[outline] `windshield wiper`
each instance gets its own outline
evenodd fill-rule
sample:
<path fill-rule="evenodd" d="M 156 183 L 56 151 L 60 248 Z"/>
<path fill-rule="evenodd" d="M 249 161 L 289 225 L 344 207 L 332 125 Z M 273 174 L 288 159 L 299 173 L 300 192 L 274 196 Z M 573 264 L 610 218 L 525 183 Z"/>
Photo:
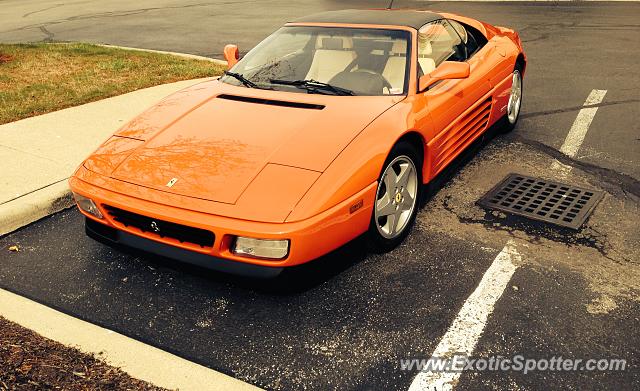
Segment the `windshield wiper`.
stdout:
<path fill-rule="evenodd" d="M 293 80 L 295 81 L 273 79 L 269 82 L 273 84 L 288 85 L 305 89 L 312 93 L 318 92 L 316 93 L 332 92 L 336 95 L 355 95 L 355 93 L 351 90 L 335 86 L 328 83 L 320 82 L 312 79 L 304 80 Z"/>
<path fill-rule="evenodd" d="M 225 76 L 226 75 L 234 78 L 241 82 L 245 86 L 250 88 L 267 89 L 269 88 L 263 87 L 262 87 L 251 81 L 241 74 L 227 71 L 224 71 Z"/>

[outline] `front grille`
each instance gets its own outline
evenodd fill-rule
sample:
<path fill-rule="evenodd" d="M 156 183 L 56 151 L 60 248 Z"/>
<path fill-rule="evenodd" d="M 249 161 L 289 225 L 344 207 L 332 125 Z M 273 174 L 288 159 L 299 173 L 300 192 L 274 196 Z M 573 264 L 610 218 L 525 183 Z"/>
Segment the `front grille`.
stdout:
<path fill-rule="evenodd" d="M 174 239 L 182 243 L 190 243 L 198 245 L 201 247 L 212 247 L 215 240 L 215 236 L 212 232 L 205 230 L 174 223 L 138 214 L 107 205 L 103 205 L 107 212 L 116 222 L 128 227 L 133 227 L 143 232 L 152 234 L 162 238 L 169 238 Z"/>
<path fill-rule="evenodd" d="M 518 174 L 510 174 L 478 201 L 479 205 L 489 209 L 493 209 L 549 223 L 574 229 L 578 229 L 587 219 L 597 204 L 603 196 L 603 192 L 576 187 L 571 185 Z"/>

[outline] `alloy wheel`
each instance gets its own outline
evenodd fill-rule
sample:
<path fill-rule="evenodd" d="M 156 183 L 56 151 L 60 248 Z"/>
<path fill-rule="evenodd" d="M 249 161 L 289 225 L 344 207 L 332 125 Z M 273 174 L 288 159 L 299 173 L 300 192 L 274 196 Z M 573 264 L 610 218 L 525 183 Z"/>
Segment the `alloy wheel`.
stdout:
<path fill-rule="evenodd" d="M 517 121 L 521 105 L 522 91 L 522 80 L 520 72 L 518 70 L 514 70 L 512 78 L 512 86 L 507 108 L 507 116 L 509 123 L 513 124 Z"/>
<path fill-rule="evenodd" d="M 391 239 L 395 238 L 402 234 L 409 222 L 416 204 L 416 200 L 418 192 L 418 175 L 413 161 L 405 155 L 402 155 L 397 157 L 390 163 L 386 167 L 378 187 L 374 212 L 374 217 L 378 231 L 384 238 Z"/>

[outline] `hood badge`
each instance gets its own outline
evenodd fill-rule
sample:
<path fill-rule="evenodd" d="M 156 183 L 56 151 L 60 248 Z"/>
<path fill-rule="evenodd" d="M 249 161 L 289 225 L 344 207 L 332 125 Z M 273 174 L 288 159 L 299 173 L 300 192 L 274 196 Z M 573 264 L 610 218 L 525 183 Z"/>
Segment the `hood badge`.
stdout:
<path fill-rule="evenodd" d="M 176 177 L 172 178 L 166 185 L 166 187 L 167 187 L 171 188 L 178 180 L 178 178 L 174 178 Z"/>

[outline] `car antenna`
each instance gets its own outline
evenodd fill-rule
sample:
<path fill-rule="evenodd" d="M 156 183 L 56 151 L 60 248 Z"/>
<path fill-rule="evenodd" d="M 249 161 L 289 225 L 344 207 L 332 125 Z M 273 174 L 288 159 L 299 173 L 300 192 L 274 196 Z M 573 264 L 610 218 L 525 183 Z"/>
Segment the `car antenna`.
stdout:
<path fill-rule="evenodd" d="M 393 4 L 394 0 L 390 0 L 390 2 L 387 8 L 388 10 L 392 9 Z"/>

